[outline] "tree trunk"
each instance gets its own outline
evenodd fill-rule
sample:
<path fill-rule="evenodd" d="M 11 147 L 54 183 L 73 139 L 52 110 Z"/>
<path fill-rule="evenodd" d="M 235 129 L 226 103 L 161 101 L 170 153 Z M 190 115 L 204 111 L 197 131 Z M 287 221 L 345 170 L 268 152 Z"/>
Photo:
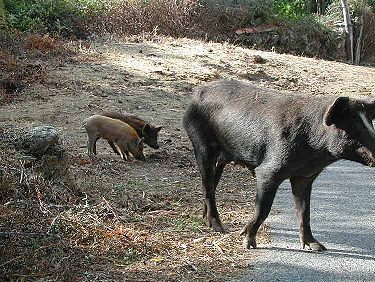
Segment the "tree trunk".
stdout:
<path fill-rule="evenodd" d="M 0 0 L 0 29 L 2 29 L 6 27 L 6 23 L 5 18 L 6 20 L 5 8 L 3 0 Z"/>
<path fill-rule="evenodd" d="M 351 19 L 349 12 L 348 0 L 341 0 L 343 12 L 344 22 L 345 27 L 345 31 L 347 34 L 347 40 L 348 44 L 347 53 L 347 58 L 351 64 L 352 63 L 354 62 L 353 43 L 353 27 Z"/>
<path fill-rule="evenodd" d="M 325 1 L 323 0 L 316 0 L 317 10 L 317 15 L 320 16 L 324 14 L 325 10 Z"/>
<path fill-rule="evenodd" d="M 355 64 L 359 64 L 361 59 L 362 41 L 363 33 L 363 29 L 364 21 L 363 16 L 360 16 L 357 21 L 356 23 L 355 34 L 355 47 L 354 62 Z"/>
<path fill-rule="evenodd" d="M 306 6 L 306 10 L 308 14 L 311 14 L 313 10 L 313 0 L 307 0 Z"/>

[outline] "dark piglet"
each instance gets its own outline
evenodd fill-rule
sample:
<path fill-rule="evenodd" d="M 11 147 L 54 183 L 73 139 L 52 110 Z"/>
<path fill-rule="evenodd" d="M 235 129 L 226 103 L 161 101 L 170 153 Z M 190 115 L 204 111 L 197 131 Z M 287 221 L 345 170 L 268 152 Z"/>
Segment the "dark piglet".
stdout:
<path fill-rule="evenodd" d="M 204 199 L 204 215 L 207 224 L 217 231 L 224 232 L 216 205 L 215 191 L 226 164 L 232 161 L 243 165 L 255 171 L 257 180 L 256 189 L 255 209 L 253 217 L 242 230 L 244 248 L 256 247 L 256 235 L 259 228 L 269 214 L 278 186 L 286 179 L 290 180 L 297 213 L 300 223 L 300 239 L 302 249 L 306 246 L 314 250 L 325 250 L 326 248 L 313 237 L 310 225 L 310 197 L 313 182 L 326 166 L 340 159 L 351 160 L 369 166 L 375 166 L 375 131 L 371 122 L 375 117 L 375 97 L 359 99 L 344 97 L 314 97 L 302 96 L 258 88 L 251 84 L 232 80 L 209 83 L 196 89 L 191 103 L 184 116 L 184 126 L 193 145 L 196 159 L 202 179 Z"/>
<path fill-rule="evenodd" d="M 101 115 L 120 120 L 128 124 L 134 128 L 137 132 L 140 137 L 144 137 L 144 142 L 151 147 L 155 149 L 159 149 L 158 138 L 158 134 L 159 132 L 162 128 L 162 126 L 156 127 L 146 122 L 140 118 L 136 116 L 132 115 L 124 114 L 116 112 L 103 112 L 99 114 Z"/>

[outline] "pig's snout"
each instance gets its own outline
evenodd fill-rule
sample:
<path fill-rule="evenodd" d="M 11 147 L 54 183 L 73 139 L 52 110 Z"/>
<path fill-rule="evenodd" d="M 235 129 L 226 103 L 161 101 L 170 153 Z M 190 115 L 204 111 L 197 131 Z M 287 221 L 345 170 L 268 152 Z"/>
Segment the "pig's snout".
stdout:
<path fill-rule="evenodd" d="M 160 147 L 158 143 L 150 143 L 148 144 L 151 148 L 155 149 L 159 149 L 159 147 Z"/>
<path fill-rule="evenodd" d="M 143 161 L 146 161 L 146 157 L 142 154 L 142 155 L 136 157 L 136 159 Z"/>

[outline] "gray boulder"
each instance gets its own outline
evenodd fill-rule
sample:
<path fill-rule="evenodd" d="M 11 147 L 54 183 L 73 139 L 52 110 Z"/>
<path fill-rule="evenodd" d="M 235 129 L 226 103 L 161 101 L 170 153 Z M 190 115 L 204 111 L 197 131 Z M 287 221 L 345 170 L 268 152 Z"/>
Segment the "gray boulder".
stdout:
<path fill-rule="evenodd" d="M 42 125 L 31 129 L 23 134 L 23 136 L 18 136 L 16 144 L 16 148 L 23 151 L 27 154 L 35 157 L 40 158 L 44 155 L 51 155 L 62 156 L 63 150 L 60 144 L 59 139 L 59 134 L 57 130 L 52 126 L 46 125 Z"/>

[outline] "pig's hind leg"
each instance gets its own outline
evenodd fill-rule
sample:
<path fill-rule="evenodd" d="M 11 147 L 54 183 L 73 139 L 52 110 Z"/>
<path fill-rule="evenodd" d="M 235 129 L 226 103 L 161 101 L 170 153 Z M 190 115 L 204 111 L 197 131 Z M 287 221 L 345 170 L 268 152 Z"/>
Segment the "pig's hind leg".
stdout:
<path fill-rule="evenodd" d="M 124 148 L 122 147 L 125 147 L 119 144 L 115 143 L 114 142 L 114 146 L 116 150 L 123 160 L 127 161 L 129 158 L 129 152 Z"/>
<path fill-rule="evenodd" d="M 88 154 L 91 158 L 92 156 L 97 154 L 96 149 L 96 143 L 97 141 L 100 137 L 100 135 L 93 133 L 88 133 L 88 137 L 87 146 Z"/>
<path fill-rule="evenodd" d="M 219 163 L 217 161 L 214 170 L 214 188 L 213 186 L 214 192 L 214 196 L 216 193 L 216 189 L 219 182 L 221 178 L 223 171 L 225 167 L 226 163 Z M 205 200 L 203 208 L 203 218 L 207 218 L 207 204 Z"/>
<path fill-rule="evenodd" d="M 208 126 L 209 123 L 207 118 L 197 106 L 191 106 L 184 117 L 184 126 L 188 134 L 193 146 L 196 160 L 202 179 L 202 189 L 204 197 L 204 212 L 203 216 L 208 226 L 213 228 L 213 230 L 220 232 L 224 232 L 224 229 L 220 220 L 216 204 L 215 191 L 225 165 L 226 164 L 216 166 L 220 152 L 215 137 L 215 133 L 212 128 L 213 127 Z"/>
<path fill-rule="evenodd" d="M 204 196 L 204 217 L 208 226 L 213 228 L 213 230 L 220 232 L 224 232 L 224 229 L 220 220 L 218 210 L 217 210 L 215 194 L 216 187 L 219 181 L 225 165 L 222 165 L 216 168 L 218 153 L 215 147 L 211 147 L 207 145 L 203 142 L 199 142 L 200 144 L 195 143 L 194 145 L 193 143 L 197 163 L 202 177 L 202 188 Z"/>

